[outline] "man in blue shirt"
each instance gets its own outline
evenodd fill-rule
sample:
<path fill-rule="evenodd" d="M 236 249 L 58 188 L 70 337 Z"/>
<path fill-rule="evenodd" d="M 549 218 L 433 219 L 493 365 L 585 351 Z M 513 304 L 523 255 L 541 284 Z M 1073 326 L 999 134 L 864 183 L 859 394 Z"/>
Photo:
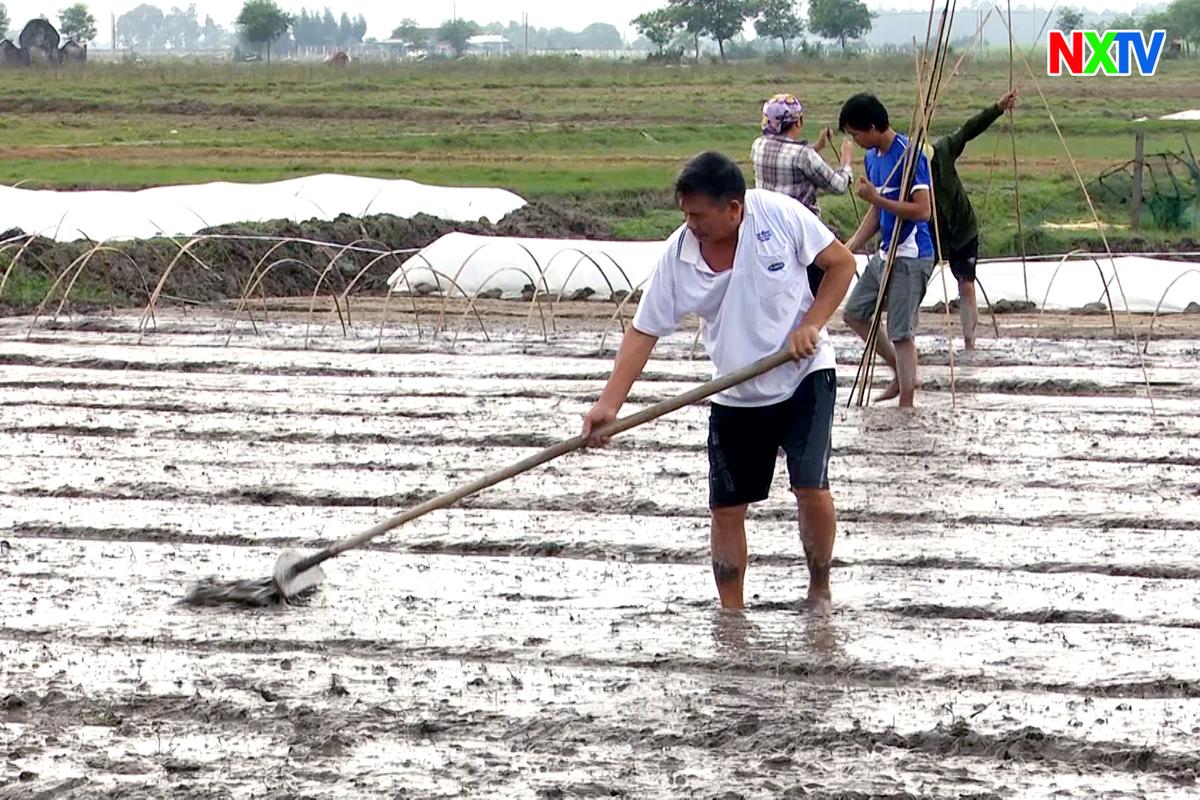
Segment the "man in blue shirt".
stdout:
<path fill-rule="evenodd" d="M 877 338 L 876 350 L 893 370 L 895 378 L 877 400 L 899 399 L 901 407 L 913 407 L 917 368 L 917 354 L 914 340 L 920 305 L 935 263 L 933 242 L 928 222 L 931 212 L 929 160 L 922 154 L 918 155 L 907 193 L 902 196 L 901 189 L 908 139 L 891 128 L 887 110 L 873 94 L 858 94 L 846 101 L 840 112 L 839 129 L 852 137 L 857 145 L 866 149 L 865 176 L 858 179 L 856 192 L 872 206 L 847 244 L 851 251 L 860 251 L 876 233 L 881 233 L 881 249 L 873 255 L 845 305 L 844 317 L 848 325 L 865 340 L 868 333 L 889 252 L 894 245 L 896 250 L 886 296 L 887 339 Z"/>

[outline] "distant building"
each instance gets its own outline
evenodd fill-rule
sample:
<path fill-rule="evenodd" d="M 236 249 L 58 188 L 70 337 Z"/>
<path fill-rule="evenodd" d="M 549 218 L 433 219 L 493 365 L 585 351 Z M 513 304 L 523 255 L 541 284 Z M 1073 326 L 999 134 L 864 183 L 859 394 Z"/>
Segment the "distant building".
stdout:
<path fill-rule="evenodd" d="M 511 46 L 506 36 L 499 34 L 482 34 L 470 37 L 467 41 L 468 52 L 483 55 L 496 55 L 501 56 L 506 55 Z"/>
<path fill-rule="evenodd" d="M 63 64 L 79 64 L 86 63 L 87 59 L 87 46 L 79 44 L 72 39 L 68 39 L 59 50 L 59 62 Z"/>

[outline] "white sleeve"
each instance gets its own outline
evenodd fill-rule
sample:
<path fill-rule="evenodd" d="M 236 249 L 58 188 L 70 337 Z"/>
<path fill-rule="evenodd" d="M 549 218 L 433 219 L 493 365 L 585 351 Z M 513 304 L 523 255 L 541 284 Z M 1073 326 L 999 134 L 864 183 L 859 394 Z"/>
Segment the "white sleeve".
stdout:
<path fill-rule="evenodd" d="M 666 249 L 654 270 L 639 302 L 633 320 L 633 327 L 643 333 L 657 337 L 666 336 L 677 329 L 685 313 L 677 299 L 675 288 L 675 272 L 678 262 L 675 255 L 685 231 L 681 231 L 679 235 L 668 240 Z"/>
<path fill-rule="evenodd" d="M 836 240 L 834 235 L 820 220 L 815 214 L 801 203 L 796 203 L 792 209 L 792 226 L 795 250 L 800 265 L 809 265 L 814 263 L 817 255 Z"/>

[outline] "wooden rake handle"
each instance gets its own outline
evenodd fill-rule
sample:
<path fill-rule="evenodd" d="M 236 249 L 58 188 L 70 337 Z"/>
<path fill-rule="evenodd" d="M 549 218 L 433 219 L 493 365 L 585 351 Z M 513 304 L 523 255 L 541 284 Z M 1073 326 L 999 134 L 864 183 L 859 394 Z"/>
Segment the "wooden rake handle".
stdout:
<path fill-rule="evenodd" d="M 448 507 L 466 497 L 505 481 L 562 456 L 585 447 L 587 440 L 580 435 L 558 443 L 522 460 L 383 520 L 372 527 L 345 539 L 336 542 L 296 563 L 290 571 L 290 575 L 299 574 L 343 552 L 360 547 L 381 534 L 436 510 Z M 608 437 L 626 431 L 763 374 L 791 360 L 790 350 L 786 347 L 773 354 L 730 374 L 717 378 L 684 393 L 607 424 L 596 430 L 594 434 Z"/>

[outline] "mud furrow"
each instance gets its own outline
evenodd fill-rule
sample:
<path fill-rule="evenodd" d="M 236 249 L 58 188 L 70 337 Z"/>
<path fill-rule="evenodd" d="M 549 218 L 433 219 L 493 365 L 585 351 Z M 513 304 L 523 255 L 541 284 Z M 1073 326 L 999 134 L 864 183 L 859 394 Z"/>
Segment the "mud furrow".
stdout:
<path fill-rule="evenodd" d="M 534 394 L 508 394 L 503 396 L 544 396 L 538 393 L 599 392 L 610 371 L 529 375 L 520 372 L 479 374 L 470 383 L 460 378 L 440 376 L 435 370 L 403 372 L 328 365 L 274 367 L 250 364 L 232 366 L 226 363 L 209 361 L 168 363 L 140 362 L 94 358 L 61 359 L 0 354 L 0 366 L 20 366 L 56 369 L 129 370 L 192 374 L 234 374 L 282 378 L 313 377 L 348 379 L 372 377 L 405 381 L 409 386 L 435 380 L 440 387 L 453 387 L 452 394 L 469 394 L 470 386 L 478 381 L 489 381 L 503 392 L 506 383 L 517 382 L 535 387 L 524 391 Z M 1058 367 L 1061 376 L 1030 377 L 1025 367 L 1010 368 L 1019 374 L 1004 376 L 1000 367 L 975 376 L 959 374 L 952 384 L 946 368 L 929 366 L 924 369 L 921 387 L 925 392 L 950 393 L 952 385 L 959 392 L 1025 395 L 1062 396 L 1081 395 L 1135 397 L 1146 394 L 1146 382 L 1137 369 Z M 1194 394 L 1200 387 L 1200 372 L 1158 369 L 1150 381 L 1152 391 L 1166 397 Z M 647 388 L 659 384 L 666 397 L 690 389 L 678 383 L 684 376 L 647 370 L 639 378 L 639 396 L 648 397 Z M 843 393 L 852 386 L 852 376 L 839 372 L 838 385 Z M 712 377 L 709 372 L 691 376 L 691 384 L 698 384 Z M 880 390 L 887 382 L 882 379 L 873 386 Z M 1069 374 L 1076 369 L 1081 370 L 1078 378 Z"/>
<path fill-rule="evenodd" d="M 487 539 L 448 541 L 434 540 L 428 541 L 377 542 L 366 545 L 366 549 L 447 556 L 548 558 L 683 564 L 708 564 L 709 556 L 706 546 L 664 547 L 652 544 L 620 543 L 581 546 L 574 543 L 550 540 L 501 542 Z M 1095 575 L 1162 580 L 1200 580 L 1200 566 L 1141 563 L 1130 564 L 1063 562 L 990 563 L 971 558 L 953 558 L 922 556 L 885 558 L 873 556 L 863 559 L 835 557 L 830 564 L 836 570 L 858 567 L 913 569 L 1017 571 L 1044 574 L 1082 573 Z M 324 541 L 310 536 L 223 534 L 197 533 L 169 527 L 68 527 L 44 521 L 14 524 L 8 530 L 15 539 L 49 539 L 106 542 L 164 543 L 256 547 L 271 545 L 282 549 L 292 547 L 317 547 Z M 804 569 L 805 560 L 802 552 L 760 554 L 751 550 L 749 564 Z M 1059 621 L 1034 617 L 1020 621 Z M 755 549 L 762 545 L 756 538 Z M 895 613 L 906 613 L 897 607 Z M 404 538 L 412 538 L 407 530 Z"/>
<path fill-rule="evenodd" d="M 835 557 L 847 565 L 924 567 L 931 569 L 985 569 L 1042 572 L 1083 572 L 1127 577 L 1193 579 L 1200 570 L 1200 542 L 1192 532 L 1157 529 L 1151 527 L 1099 529 L 1005 524 L 948 527 L 886 520 L 857 522 L 842 520 Z M 211 504 L 200 510 L 192 504 L 139 500 L 69 500 L 0 495 L 0 518 L 10 521 L 12 536 L 149 541 L 167 544 L 182 542 L 278 546 L 288 542 L 310 547 L 373 525 L 383 513 L 374 508 L 268 506 Z M 416 520 L 377 541 L 376 547 L 434 554 L 501 555 L 708 563 L 708 540 L 709 524 L 707 518 L 654 518 L 620 514 L 557 512 L 453 508 Z M 749 523 L 750 557 L 761 563 L 795 564 L 803 560 L 795 519 L 771 520 L 755 517 Z"/>
<path fill-rule="evenodd" d="M 365 401 L 426 404 L 442 399 L 454 403 L 486 403 L 494 415 L 536 420 L 543 411 L 561 402 L 587 404 L 600 385 L 583 383 L 533 388 L 529 382 L 487 386 L 448 378 L 444 381 L 365 378 L 348 382 L 338 379 L 295 376 L 248 376 L 233 374 L 124 372 L 121 376 L 125 384 L 110 384 L 111 373 L 88 370 L 44 370 L 15 367 L 5 370 L 9 385 L 19 389 L 47 385 L 81 392 L 92 386 L 179 393 L 191 397 L 228 393 L 233 397 L 244 395 L 256 404 L 278 402 L 281 397 L 340 399 L 348 405 Z M 952 410 L 949 397 L 934 393 L 925 398 L 925 413 L 919 417 L 897 416 L 894 409 L 879 408 L 866 415 L 857 410 L 839 410 L 839 418 L 862 426 L 865 431 L 932 425 L 951 427 L 973 424 L 976 411 L 984 415 L 979 424 L 983 431 L 1052 431 L 1105 433 L 1126 426 L 1169 434 L 1175 421 L 1182 425 L 1181 433 L 1193 432 L 1200 423 L 1195 403 L 1187 399 L 1158 396 L 1155 401 L 1158 417 L 1152 416 L 1146 399 L 1116 396 L 1079 396 L 1066 403 L 1060 398 L 1029 395 L 1019 397 L 984 393 L 960 395 L 958 408 Z M 637 404 L 659 402 L 696 385 L 683 384 L 635 385 L 630 402 Z"/>
<path fill-rule="evenodd" d="M 879 523 L 964 526 L 1016 524 L 1039 527 L 1063 527 L 1108 530 L 1142 527 L 1178 531 L 1200 531 L 1200 521 L 1189 505 L 1167 514 L 1151 500 L 1144 501 L 1154 509 L 1139 514 L 1125 515 L 1131 502 L 1119 497 L 1114 504 L 1107 493 L 1097 493 L 1083 501 L 1076 495 L 1033 490 L 1007 497 L 1002 508 L 999 500 L 987 502 L 993 506 L 991 513 L 962 511 L 943 507 L 942 501 L 927 498 L 926 509 L 910 510 L 918 498 L 907 498 L 893 509 L 885 509 L 866 492 L 839 489 L 838 517 L 845 523 Z M 428 501 L 450 487 L 414 488 L 398 494 L 344 495 L 322 494 L 317 491 L 297 491 L 285 486 L 263 486 L 210 491 L 161 482 L 132 484 L 110 483 L 103 488 L 62 486 L 51 489 L 7 487 L 6 492 L 19 497 L 97 500 L 144 500 L 184 502 L 199 507 L 215 504 L 269 506 L 404 509 Z M 512 493 L 502 496 L 486 493 L 466 498 L 457 504 L 461 509 L 484 510 L 628 514 L 646 517 L 709 519 L 709 510 L 703 505 L 658 501 L 621 494 L 601 497 L 584 492 L 535 497 Z M 794 522 L 795 509 L 777 493 L 755 511 L 756 520 Z M 1043 508 L 1066 504 L 1072 497 L 1076 512 L 1030 514 L 1030 508 Z"/>
<path fill-rule="evenodd" d="M 389 417 L 448 420 L 513 415 L 539 431 L 569 431 L 589 408 L 587 401 L 562 397 L 516 401 L 511 398 L 442 397 L 433 410 L 428 397 L 405 395 L 402 386 L 396 393 L 366 397 L 320 391 L 280 393 L 204 389 L 193 385 L 186 388 L 161 387 L 151 390 L 132 388 L 120 392 L 89 386 L 70 388 L 12 388 L 2 394 L 0 409 L 84 411 L 144 411 L 167 415 L 243 414 L 249 416 L 294 416 L 300 420 L 325 416 L 357 416 L 376 425 L 388 426 Z M 1182 439 L 1200 435 L 1200 415 L 1173 414 L 1169 416 L 1128 415 L 1113 421 L 1102 415 L 1075 414 L 1068 423 L 1051 415 L 1029 415 L 1015 420 L 1011 411 L 997 411 L 968 404 L 951 413 L 936 411 L 915 426 L 948 428 L 959 436 L 971 435 L 984 443 L 994 437 L 1018 438 L 1022 433 L 1047 435 L 1061 438 L 1091 436 L 1117 440 L 1149 437 Z M 842 410 L 835 421 L 840 428 L 871 430 L 856 416 Z M 679 428 L 672 417 L 657 423 L 656 430 Z M 438 428 L 430 425 L 430 434 L 436 435 Z"/>
<path fill-rule="evenodd" d="M 62 484 L 77 474 L 81 480 L 103 468 L 115 479 L 126 483 L 158 480 L 164 472 L 178 472 L 193 479 L 203 474 L 212 484 L 241 481 L 251 485 L 304 480 L 304 474 L 340 473 L 367 488 L 388 474 L 417 473 L 429 483 L 450 484 L 466 475 L 495 471 L 512 464 L 514 447 L 525 447 L 526 435 L 479 444 L 464 436 L 454 443 L 427 443 L 418 435 L 409 443 L 335 445 L 313 448 L 302 443 L 246 444 L 179 439 L 166 448 L 138 437 L 94 437 L 75 442 L 44 432 L 13 440 L 0 434 L 0 445 L 9 453 L 14 473 L 9 486 L 15 488 L 35 475 L 40 485 Z M 879 464 L 879 454 L 864 446 L 835 447 L 830 467 L 830 484 L 840 487 L 908 482 L 956 487 L 948 493 L 1010 488 L 1063 490 L 1070 489 L 1186 496 L 1200 484 L 1200 469 L 1181 463 L 1146 464 L 1133 475 L 1127 466 L 1107 460 L 1025 458 L 1013 453 L 1003 463 L 998 455 L 964 458 L 964 452 L 891 452 L 887 468 Z M 671 448 L 631 457 L 617 448 L 581 452 L 568 459 L 539 468 L 537 474 L 566 485 L 573 481 L 592 486 L 599 497 L 626 491 L 630 484 L 671 495 L 673 481 L 688 491 L 705 472 L 705 461 L 695 451 Z M 628 449 L 646 452 L 646 446 Z M 778 464 L 781 477 L 786 465 Z"/>
<path fill-rule="evenodd" d="M 843 565 L 837 574 L 839 604 L 849 612 L 880 611 L 907 617 L 1065 624 L 1137 624 L 1190 627 L 1200 626 L 1200 609 L 1193 582 L 1185 580 L 1150 580 L 1089 574 L 1003 573 L 965 568 L 953 570 L 919 566 Z M 189 559 L 207 551 L 199 547 L 181 548 L 184 542 L 132 543 L 53 539 L 11 541 L 9 575 L 15 580 L 59 580 L 125 584 L 131 573 L 151 579 L 150 566 L 158 565 L 175 572 Z M 549 576 L 571 576 L 581 582 L 600 566 L 606 579 L 619 574 L 641 606 L 651 607 L 660 602 L 706 610 L 713 606 L 712 598 L 695 592 L 682 595 L 682 575 L 694 575 L 696 562 L 670 562 L 605 564 L 560 562 L 553 558 L 527 558 L 502 559 L 498 574 L 491 571 L 492 559 L 479 559 L 470 567 L 482 587 L 493 587 L 490 594 L 480 591 L 480 609 L 490 603 L 526 599 L 495 587 L 510 570 L 521 570 L 525 581 L 550 584 Z M 805 571 L 799 564 L 758 562 L 750 576 L 756 610 L 791 610 L 796 589 L 806 584 Z M 455 557 L 412 553 L 408 560 L 429 570 L 451 572 L 459 562 Z M 558 591 L 539 591 L 537 602 L 574 601 L 580 596 L 575 586 Z M 390 563 L 404 564 L 404 554 L 380 549 Z M 607 607 L 608 597 L 588 598 L 589 607 Z M 263 558 L 262 545 L 245 553 L 248 558 Z M 235 551 L 213 543 L 208 546 L 230 555 Z M 657 576 L 662 585 L 657 593 L 651 587 Z M 941 604 L 924 602 L 936 593 Z M 147 562 L 130 566 L 130 560 Z"/>
<path fill-rule="evenodd" d="M 483 656 L 487 659 L 636 666 L 659 669 L 723 669 L 732 659 L 763 674 L 859 676 L 868 681 L 914 681 L 945 686 L 966 680 L 978 688 L 1080 686 L 1161 681 L 1189 685 L 1200 680 L 1200 630 L 1156 627 L 1155 622 L 1200 619 L 1193 583 L 1110 578 L 994 574 L 854 568 L 839 574 L 835 590 L 840 606 L 819 649 L 802 646 L 816 630 L 794 608 L 806 584 L 798 570 L 755 566 L 750 576 L 751 621 L 735 631 L 722 630 L 707 566 L 526 559 L 467 559 L 373 552 L 346 554 L 333 566 L 319 606 L 273 613 L 188 611 L 175 605 L 193 579 L 212 574 L 228 579 L 269 575 L 276 553 L 238 548 L 46 542 L 11 553 L 20 569 L 0 592 L 8 636 L 20 631 L 59 638 L 174 641 L 185 647 L 211 639 L 214 620 L 221 619 L 223 639 L 255 641 L 258 648 L 306 646 L 395 653 L 410 658 Z M 881 609 L 905 603 L 920 604 L 935 596 L 950 605 L 987 604 L 999 615 L 1056 609 L 1113 612 L 1144 621 L 1137 624 L 1034 624 L 986 619 L 902 618 Z M 697 638 L 697 631 L 714 631 L 712 639 Z"/>

